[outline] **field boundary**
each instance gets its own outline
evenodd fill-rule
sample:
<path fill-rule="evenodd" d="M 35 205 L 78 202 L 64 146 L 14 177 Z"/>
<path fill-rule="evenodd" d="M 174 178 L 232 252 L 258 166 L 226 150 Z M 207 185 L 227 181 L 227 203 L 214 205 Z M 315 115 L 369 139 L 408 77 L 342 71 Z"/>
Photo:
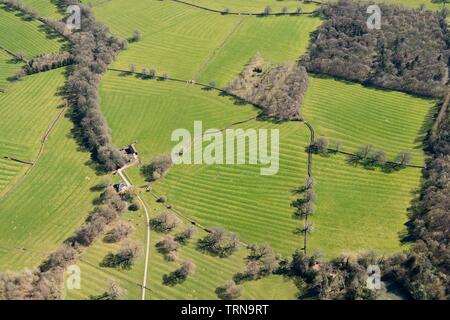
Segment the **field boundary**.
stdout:
<path fill-rule="evenodd" d="M 31 161 L 18 159 L 16 158 L 7 156 L 3 156 L 3 159 L 6 159 L 11 161 L 20 163 L 24 164 L 33 165 L 33 162 Z"/>
<path fill-rule="evenodd" d="M 237 15 L 256 16 L 260 17 L 267 16 L 292 16 L 309 15 L 313 14 L 317 12 L 317 10 L 306 12 L 285 13 L 281 12 L 277 13 L 268 13 L 260 12 L 262 13 L 242 12 L 235 12 L 231 11 L 227 12 L 198 5 L 184 1 L 180 0 L 171 0 L 171 1 L 189 6 L 206 11 L 213 13 L 224 15 L 224 16 L 229 15 Z M 311 1 L 311 3 L 320 4 L 322 4 L 314 1 Z"/>
<path fill-rule="evenodd" d="M 10 55 L 16 59 L 25 63 L 28 63 L 28 60 L 25 59 L 14 52 L 0 45 L 0 50 L 4 51 L 5 52 Z"/>

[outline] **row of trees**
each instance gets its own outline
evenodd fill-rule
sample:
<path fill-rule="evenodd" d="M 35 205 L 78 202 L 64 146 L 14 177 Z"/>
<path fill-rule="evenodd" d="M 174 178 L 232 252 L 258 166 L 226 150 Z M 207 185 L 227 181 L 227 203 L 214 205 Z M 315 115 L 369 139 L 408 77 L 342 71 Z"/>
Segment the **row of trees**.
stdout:
<path fill-rule="evenodd" d="M 367 4 L 354 2 L 349 0 L 339 0 L 338 2 L 325 5 L 320 9 L 320 14 L 327 20 L 313 36 L 314 38 L 308 54 L 303 60 L 308 71 L 327 74 L 341 78 L 391 89 L 404 91 L 420 95 L 438 97 L 442 96 L 446 91 L 445 85 L 448 79 L 449 38 L 447 29 L 446 12 L 438 13 L 426 11 L 422 9 L 406 9 L 399 6 L 381 4 L 382 20 L 381 29 L 370 30 L 367 25 Z"/>
<path fill-rule="evenodd" d="M 302 104 L 304 95 L 307 89 L 308 83 L 307 73 L 305 68 L 297 64 L 284 64 L 275 66 L 271 66 L 265 62 L 259 52 L 246 66 L 239 76 L 228 85 L 227 91 L 243 100 L 248 101 L 258 106 L 262 109 L 265 116 L 273 117 L 280 120 L 295 120 L 299 119 L 299 108 Z"/>
<path fill-rule="evenodd" d="M 65 51 L 64 52 L 52 53 L 39 56 L 32 59 L 27 64 L 24 68 L 25 74 L 32 74 L 46 71 L 65 66 L 72 64 L 73 60 L 71 54 Z"/>
<path fill-rule="evenodd" d="M 393 162 L 388 161 L 387 154 L 384 150 L 373 150 L 372 145 L 366 145 L 356 152 L 356 154 L 351 156 L 349 162 L 355 164 L 361 164 L 366 168 L 379 166 L 386 171 L 391 171 L 397 169 L 403 168 L 409 165 L 412 160 L 412 157 L 410 153 L 403 151 L 399 152 L 395 159 L 395 161 Z"/>
<path fill-rule="evenodd" d="M 271 15 L 273 12 L 273 10 L 271 6 L 266 6 L 263 11 L 261 15 L 268 16 L 266 15 Z M 287 14 L 289 13 L 289 9 L 287 7 L 283 7 L 280 12 L 282 14 Z M 301 7 L 297 7 L 293 13 L 294 14 L 299 14 L 303 12 L 303 10 Z M 222 14 L 224 14 L 225 15 L 230 13 L 230 9 L 228 8 L 226 8 L 222 10 Z M 305 1 L 305 3 L 308 3 L 308 1 Z"/>
<path fill-rule="evenodd" d="M 345 153 L 350 155 L 349 163 L 356 165 L 356 164 L 360 164 L 367 168 L 379 166 L 384 170 L 389 171 L 395 169 L 403 168 L 409 165 L 412 161 L 412 157 L 410 153 L 405 151 L 402 151 L 398 153 L 394 161 L 388 161 L 387 153 L 383 150 L 374 150 L 371 144 L 361 147 L 355 154 Z M 317 154 L 326 155 L 333 153 L 341 152 L 342 145 L 339 143 L 336 144 L 335 149 L 330 148 L 329 140 L 325 136 L 321 136 L 313 142 L 309 148 L 313 152 Z"/>
<path fill-rule="evenodd" d="M 111 131 L 100 109 L 98 87 L 102 74 L 107 71 L 108 66 L 115 58 L 118 52 L 124 48 L 124 42 L 109 35 L 109 29 L 97 21 L 89 9 L 82 7 L 81 12 L 81 30 L 70 35 L 70 39 L 73 44 L 73 56 L 75 67 L 67 82 L 67 98 L 71 111 L 71 117 L 75 125 L 74 133 L 79 143 L 86 149 L 91 151 L 93 157 L 99 164 L 101 169 L 105 171 L 111 171 L 123 166 L 126 161 L 121 153 L 112 145 Z"/>
<path fill-rule="evenodd" d="M 4 4 L 8 9 L 21 11 L 23 13 L 33 19 L 35 19 L 39 18 L 39 16 L 37 12 L 31 7 L 19 0 L 0 0 L 0 4 Z"/>
<path fill-rule="evenodd" d="M 305 186 L 296 191 L 303 196 L 293 201 L 291 205 L 295 208 L 294 216 L 303 220 L 303 227 L 298 230 L 304 237 L 304 245 L 303 249 L 306 254 L 307 250 L 307 235 L 311 233 L 315 230 L 313 225 L 309 219 L 311 215 L 315 213 L 316 207 L 317 196 L 314 190 L 315 182 L 314 177 L 306 177 Z"/>

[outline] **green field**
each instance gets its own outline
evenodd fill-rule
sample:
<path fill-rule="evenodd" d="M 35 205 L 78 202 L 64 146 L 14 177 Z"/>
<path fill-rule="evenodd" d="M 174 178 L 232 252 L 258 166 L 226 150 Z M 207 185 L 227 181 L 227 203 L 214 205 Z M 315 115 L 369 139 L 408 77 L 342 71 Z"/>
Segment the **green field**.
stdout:
<path fill-rule="evenodd" d="M 76 143 L 69 134 L 72 124 L 69 120 L 63 117 L 50 135 L 40 159 L 33 170 L 14 191 L 0 201 L 0 264 L 3 270 L 17 270 L 25 267 L 34 268 L 53 251 L 81 225 L 92 207 L 92 200 L 96 195 L 89 189 L 98 183 L 99 179 L 88 165 L 89 154 L 79 152 Z"/>
<path fill-rule="evenodd" d="M 221 49 L 214 52 L 209 60 L 202 67 L 197 75 L 199 81 L 205 83 L 215 80 L 220 87 L 224 87 L 241 72 L 243 68 L 248 62 L 258 51 L 267 60 L 274 63 L 278 63 L 295 60 L 306 52 L 309 42 L 309 34 L 317 28 L 321 23 L 320 19 L 309 16 L 301 16 L 299 17 L 268 17 L 262 18 L 248 17 L 244 18 L 244 21 L 237 32 L 232 35 Z"/>
<path fill-rule="evenodd" d="M 6 156 L 31 161 L 35 161 L 42 138 L 49 128 L 53 126 L 40 158 L 31 172 L 8 194 L 0 200 L 0 264 L 2 270 L 13 270 L 36 267 L 39 263 L 80 225 L 90 209 L 93 196 L 89 189 L 98 180 L 93 171 L 85 164 L 89 159 L 89 155 L 78 151 L 77 145 L 69 134 L 72 127 L 71 122 L 63 116 L 53 125 L 62 105 L 62 98 L 57 95 L 64 82 L 63 68 L 55 70 L 26 77 L 10 88 L 8 92 L 0 95 L 0 109 L 3 115 L 0 119 L 1 134 L 0 145 L 0 195 L 11 188 L 14 181 L 19 179 L 30 166 L 2 158 Z"/>
<path fill-rule="evenodd" d="M 144 269 L 144 255 L 137 261 L 131 270 L 120 270 L 112 268 L 102 268 L 99 264 L 106 255 L 110 252 L 116 252 L 120 246 L 120 242 L 116 244 L 103 242 L 103 236 L 101 234 L 91 247 L 86 250 L 77 261 L 77 265 L 81 268 L 81 290 L 66 290 L 66 299 L 87 299 L 91 296 L 99 295 L 103 293 L 106 289 L 109 279 L 119 282 L 122 287 L 127 289 L 127 299 L 140 299 L 141 295 L 141 287 Z M 144 241 L 146 236 L 145 220 L 144 213 L 140 211 L 133 213 L 127 213 L 123 215 L 121 219 L 133 225 L 135 229 L 133 233 L 129 238 Z"/>
<path fill-rule="evenodd" d="M 374 149 L 382 149 L 387 153 L 390 160 L 394 161 L 399 151 L 406 151 L 412 154 L 413 159 L 412 163 L 418 165 L 424 165 L 423 142 L 428 130 L 431 126 L 432 119 L 437 101 L 430 99 L 420 99 L 403 93 L 365 88 L 361 85 L 325 78 L 310 76 L 309 87 L 302 108 L 302 113 L 306 120 L 313 124 L 316 134 L 328 137 L 330 141 L 330 147 L 334 149 L 336 141 L 342 144 L 342 150 L 354 152 L 365 145 L 372 144 Z"/>
<path fill-rule="evenodd" d="M 110 26 L 112 31 L 123 37 L 130 37 L 135 29 L 142 33 L 142 40 L 131 44 L 128 50 L 122 53 L 112 67 L 128 70 L 130 64 L 134 64 L 139 72 L 143 67 L 156 69 L 159 74 L 167 73 L 171 76 L 186 79 L 197 79 L 202 82 L 217 81 L 218 85 L 223 86 L 241 71 L 242 67 L 259 51 L 269 60 L 276 62 L 295 59 L 306 50 L 309 39 L 309 33 L 319 25 L 320 20 L 308 16 L 296 17 L 275 17 L 259 18 L 255 17 L 223 16 L 171 2 L 161 2 L 157 1 L 148 3 L 132 0 L 133 4 L 112 1 L 94 9 L 98 18 Z"/>
<path fill-rule="evenodd" d="M 310 249 L 319 251 L 328 256 L 335 256 L 343 252 L 352 253 L 372 250 L 382 253 L 392 253 L 398 251 L 402 248 L 401 237 L 406 234 L 407 210 L 412 205 L 413 193 L 420 188 L 421 169 L 411 168 L 392 173 L 385 173 L 347 165 L 346 157 L 338 155 L 331 158 L 314 157 L 313 171 L 317 182 L 316 190 L 318 197 L 317 212 L 311 219 L 317 230 L 310 237 Z"/>
<path fill-rule="evenodd" d="M 0 39 L 0 46 L 16 53 L 24 53 L 28 59 L 30 59 L 41 54 L 61 51 L 60 50 L 65 41 L 62 38 L 46 32 L 46 28 L 41 22 L 24 18 L 17 11 L 7 11 L 4 6 L 0 5 L 0 29 L 5 31 Z"/>
<path fill-rule="evenodd" d="M 240 17 L 223 18 L 219 15 L 206 13 L 187 6 L 181 6 L 173 2 L 158 2 L 144 3 L 139 1 L 130 8 L 128 2 L 112 2 L 95 9 L 98 18 L 111 26 L 112 31 L 117 33 L 124 37 L 130 37 L 135 29 L 142 33 L 142 40 L 131 45 L 128 50 L 122 53 L 112 67 L 128 70 L 130 64 L 135 64 L 138 71 L 143 67 L 150 68 L 156 68 L 159 73 L 167 73 L 171 76 L 186 79 L 192 79 L 197 70 L 208 57 L 240 23 Z M 121 11 L 126 13 L 118 16 Z"/>
<path fill-rule="evenodd" d="M 253 120 L 244 127 L 277 128 L 281 129 L 281 165 L 279 174 L 272 177 L 259 176 L 259 168 L 250 166 L 175 166 L 167 177 L 156 184 L 155 189 L 158 193 L 167 195 L 172 203 L 184 213 L 208 226 L 223 225 L 237 232 L 248 242 L 269 241 L 280 253 L 289 254 L 299 246 L 299 237 L 293 233 L 298 223 L 292 217 L 290 202 L 293 198 L 291 190 L 301 185 L 306 174 L 306 154 L 304 150 L 308 142 L 309 133 L 304 126 L 294 123 L 278 125 Z M 313 169 L 319 182 L 318 193 L 320 199 L 318 213 L 314 219 L 319 229 L 334 230 L 332 234 L 318 232 L 311 237 L 314 248 L 323 250 L 329 256 L 345 251 L 372 249 L 392 252 L 400 246 L 398 232 L 403 230 L 412 191 L 419 186 L 420 169 L 409 169 L 390 174 L 354 167 L 346 163 L 346 158 L 340 156 L 325 158 L 316 156 Z M 154 122 L 163 113 L 169 115 L 179 110 L 181 104 L 176 102 L 187 94 L 185 88 L 191 88 L 192 96 L 187 100 L 192 101 L 215 94 L 184 84 L 151 80 L 140 80 L 133 77 L 121 77 L 110 73 L 102 85 L 103 108 L 113 129 L 120 137 L 128 137 L 120 145 L 135 140 L 144 160 L 155 154 L 170 150 L 170 132 L 177 126 L 169 127 L 172 121 Z M 419 112 L 411 118 L 402 120 L 421 125 L 433 104 L 402 94 L 382 92 L 360 87 L 360 92 L 372 97 L 366 101 L 377 101 L 376 95 L 384 95 L 386 101 L 392 100 L 392 105 L 411 105 Z M 188 106 L 194 116 L 181 112 L 177 118 L 178 127 L 191 128 L 196 114 L 209 114 L 210 118 L 212 113 L 200 113 L 198 103 Z M 365 232 L 354 232 L 350 219 L 359 219 L 370 229 L 377 230 L 372 234 Z M 373 134 L 381 148 L 389 140 L 390 130 L 376 130 L 384 135 Z M 357 106 L 365 101 L 361 96 L 344 94 L 343 97 L 353 97 L 345 103 Z M 131 168 L 129 174 L 138 186 L 144 184 L 136 168 Z M 359 192 L 337 197 L 337 191 L 353 193 L 353 189 L 345 187 L 347 183 L 357 184 Z M 373 128 L 383 128 L 384 121 L 377 120 L 374 114 L 369 114 Z M 343 86 L 338 90 L 355 90 L 353 85 L 333 81 L 332 85 Z M 123 105 L 140 106 L 146 111 L 129 112 Z M 166 97 L 163 105 L 157 98 L 156 93 L 162 89 L 158 94 L 162 96 L 168 91 L 172 92 L 170 98 Z M 200 116 L 208 125 L 204 128 L 223 127 Z M 312 89 L 317 81 L 327 83 L 331 80 L 311 78 Z M 241 112 L 252 111 L 244 106 L 230 106 Z M 145 107 L 144 99 L 139 103 L 136 97 L 143 97 L 152 102 Z M 138 132 L 155 132 L 148 135 L 148 140 L 142 140 L 145 135 Z M 422 152 L 417 150 L 417 160 L 422 163 Z M 335 214 L 344 218 L 340 224 L 335 221 Z M 134 114 L 140 114 L 140 120 L 132 120 Z M 380 198 L 392 199 L 380 205 Z M 161 111 L 152 112 L 157 105 L 161 105 Z M 304 111 L 312 104 L 308 99 Z M 130 127 L 125 123 L 142 123 Z M 227 98 L 214 97 L 217 102 Z M 387 222 L 379 224 L 380 216 Z M 273 221 L 277 221 L 277 228 L 273 229 Z M 384 194 L 379 197 L 374 198 L 372 194 Z M 353 201 L 346 205 L 344 199 Z M 414 135 L 414 126 L 409 134 Z M 217 111 L 226 110 L 218 106 Z M 385 230 L 385 234 L 380 234 L 380 230 Z M 156 133 L 161 134 L 154 139 Z"/>
<path fill-rule="evenodd" d="M 246 127 L 279 128 L 281 137 L 280 152 L 280 172 L 274 176 L 260 176 L 258 168 L 250 166 L 175 166 L 164 179 L 155 184 L 155 189 L 159 194 L 163 194 L 180 210 L 192 218 L 208 226 L 222 225 L 240 234 L 243 240 L 249 242 L 268 242 L 278 251 L 287 255 L 301 246 L 300 237 L 294 233 L 300 223 L 292 218 L 293 209 L 289 206 L 293 197 L 292 190 L 302 185 L 306 174 L 306 154 L 304 150 L 308 140 L 308 133 L 305 127 L 298 124 L 287 124 L 280 126 L 270 125 L 266 123 L 248 123 Z M 391 252 L 399 249 L 400 243 L 398 233 L 405 230 L 403 225 L 407 219 L 407 209 L 410 205 L 412 191 L 419 187 L 420 169 L 409 169 L 390 174 L 353 167 L 347 163 L 343 155 L 330 158 L 314 157 L 313 171 L 317 181 L 318 206 L 317 213 L 312 219 L 317 228 L 317 232 L 311 236 L 310 249 L 322 251 L 328 257 L 337 255 L 344 251 L 351 252 L 374 250 L 381 252 Z"/>
<path fill-rule="evenodd" d="M 113 138 L 116 145 L 123 146 L 135 142 L 143 161 L 150 161 L 151 157 L 164 152 L 169 152 L 173 145 L 171 141 L 172 131 L 178 128 L 191 128 L 194 120 L 203 120 L 204 126 L 221 128 L 237 121 L 244 120 L 256 115 L 256 111 L 247 106 L 234 105 L 228 97 L 221 97 L 214 91 L 206 91 L 197 86 L 183 83 L 153 80 L 141 80 L 132 75 L 123 75 L 117 72 L 108 72 L 102 82 L 100 90 L 102 102 L 102 109 L 113 131 Z"/>
<path fill-rule="evenodd" d="M 23 160 L 32 161 L 36 158 L 42 138 L 58 114 L 63 102 L 57 93 L 64 84 L 63 70 L 59 69 L 27 77 L 18 82 L 5 93 L 0 94 L 0 110 L 3 116 L 0 120 L 1 133 L 0 144 L 0 158 L 2 159 L 0 163 L 0 197 L 11 187 L 13 182 L 20 177 L 29 166 L 3 158 L 8 157 Z"/>
<path fill-rule="evenodd" d="M 2 115 L 0 119 L 0 125 L 2 132 L 0 139 L 0 156 L 5 156 L 16 157 L 26 160 L 32 160 L 36 154 L 42 137 L 59 111 L 58 109 L 63 105 L 63 99 L 57 94 L 64 84 L 65 79 L 63 73 L 65 69 L 59 69 L 26 77 L 16 83 L 8 92 L 0 95 L 0 108 Z M 10 144 L 18 145 L 21 148 L 9 148 Z"/>

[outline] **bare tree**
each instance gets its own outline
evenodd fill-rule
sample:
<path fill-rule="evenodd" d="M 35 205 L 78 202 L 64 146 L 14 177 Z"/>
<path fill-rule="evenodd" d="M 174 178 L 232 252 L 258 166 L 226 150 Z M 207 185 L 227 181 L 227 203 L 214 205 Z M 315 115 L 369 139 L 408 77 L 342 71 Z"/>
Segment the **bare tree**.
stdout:
<path fill-rule="evenodd" d="M 396 160 L 396 162 L 400 164 L 401 166 L 405 166 L 409 165 L 412 159 L 412 157 L 410 153 L 406 152 L 400 152 L 397 157 Z"/>
<path fill-rule="evenodd" d="M 385 152 L 382 150 L 377 150 L 372 156 L 373 161 L 380 165 L 382 165 L 386 164 L 387 160 L 387 157 L 386 152 Z"/>
<path fill-rule="evenodd" d="M 220 298 L 224 300 L 229 300 L 236 299 L 240 297 L 242 292 L 242 287 L 236 284 L 233 280 L 229 280 L 222 286 L 216 289 L 216 292 L 219 297 Z"/>
<path fill-rule="evenodd" d="M 135 30 L 133 33 L 131 40 L 134 42 L 137 42 L 141 40 L 142 39 L 142 35 L 140 31 L 139 30 Z"/>
<path fill-rule="evenodd" d="M 127 293 L 127 290 L 124 289 L 120 287 L 120 286 L 117 282 L 111 281 L 110 281 L 108 285 L 108 289 L 106 291 L 104 295 L 106 300 L 119 300 L 123 298 Z"/>
<path fill-rule="evenodd" d="M 104 240 L 106 242 L 117 242 L 125 238 L 134 230 L 133 226 L 125 222 L 119 222 L 118 224 L 105 235 Z"/>
<path fill-rule="evenodd" d="M 159 215 L 155 218 L 150 221 L 151 226 L 157 231 L 160 232 L 167 233 L 173 230 L 179 226 L 181 222 L 181 220 L 173 213 L 169 211 L 164 211 Z"/>
<path fill-rule="evenodd" d="M 195 234 L 195 227 L 191 225 L 185 229 L 185 230 L 180 233 L 176 235 L 176 241 L 177 241 L 182 244 L 186 244 Z"/>
<path fill-rule="evenodd" d="M 232 255 L 239 247 L 239 239 L 237 235 L 233 233 L 229 232 L 222 228 L 213 228 L 208 235 L 199 241 L 198 245 L 200 249 L 207 251 L 215 255 L 218 255 L 222 257 L 226 257 Z"/>

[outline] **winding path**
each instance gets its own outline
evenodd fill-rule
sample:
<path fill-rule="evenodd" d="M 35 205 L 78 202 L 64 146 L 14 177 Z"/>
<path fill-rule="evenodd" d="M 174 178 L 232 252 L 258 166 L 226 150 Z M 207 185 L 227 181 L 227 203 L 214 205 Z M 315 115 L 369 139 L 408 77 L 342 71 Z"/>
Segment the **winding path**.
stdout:
<path fill-rule="evenodd" d="M 146 238 L 145 260 L 144 273 L 142 284 L 142 291 L 141 300 L 145 300 L 146 293 L 147 287 L 146 287 L 148 275 L 148 268 L 150 252 L 151 233 L 149 213 L 148 214 L 148 209 L 145 203 L 138 194 L 137 197 L 143 208 L 146 218 L 147 237 Z M 117 170 L 118 174 L 125 183 L 128 188 L 132 187 L 131 183 L 123 172 L 123 170 L 138 164 L 138 160 L 132 162 Z"/>
<path fill-rule="evenodd" d="M 139 201 L 144 209 L 145 214 L 146 218 L 147 237 L 146 244 L 146 251 L 145 260 L 144 275 L 142 285 L 142 295 L 140 299 L 145 300 L 146 293 L 147 287 L 146 288 L 147 282 L 148 269 L 149 259 L 149 252 L 150 248 L 151 236 L 150 222 L 149 215 L 147 207 L 145 203 L 139 195 L 137 197 Z"/>

